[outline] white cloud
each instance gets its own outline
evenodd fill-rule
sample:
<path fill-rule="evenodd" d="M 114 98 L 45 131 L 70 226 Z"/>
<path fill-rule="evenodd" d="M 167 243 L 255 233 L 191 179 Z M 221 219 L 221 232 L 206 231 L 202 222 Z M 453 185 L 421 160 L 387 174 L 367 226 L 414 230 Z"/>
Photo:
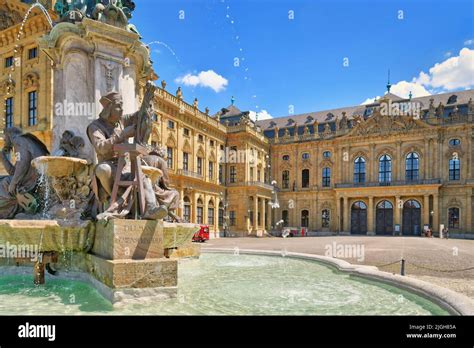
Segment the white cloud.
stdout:
<path fill-rule="evenodd" d="M 450 51 L 447 52 L 443 55 L 447 58 L 451 57 L 452 56 L 452 52 Z"/>
<path fill-rule="evenodd" d="M 265 110 L 262 110 L 258 112 L 258 119 L 259 121 L 273 118 L 274 117 Z M 249 116 L 254 122 L 256 118 L 256 112 L 254 111 L 249 111 Z"/>
<path fill-rule="evenodd" d="M 378 96 L 374 98 L 368 98 L 363 102 L 360 104 L 363 105 L 370 104 L 375 102 L 376 99 L 380 98 L 380 96 Z"/>
<path fill-rule="evenodd" d="M 461 88 L 468 88 L 474 86 L 474 50 L 467 48 L 460 49 L 459 56 L 451 57 L 440 63 L 437 63 L 429 69 L 429 80 L 427 81 L 425 72 L 421 72 L 420 75 L 423 74 L 421 83 L 433 88 L 440 88 L 444 90 L 451 90 Z M 414 80 L 418 83 L 418 78 Z"/>
<path fill-rule="evenodd" d="M 175 80 L 176 83 L 181 83 L 186 86 L 190 86 L 194 87 L 197 86 L 204 87 L 208 87 L 212 89 L 217 93 L 224 90 L 228 84 L 228 80 L 222 76 L 218 74 L 212 70 L 205 71 L 201 71 L 196 75 L 191 74 L 187 74 L 183 76 L 176 79 Z"/>
<path fill-rule="evenodd" d="M 440 63 L 437 63 L 429 69 L 428 73 L 421 71 L 417 77 L 413 78 L 410 82 L 402 80 L 391 86 L 390 92 L 403 98 L 408 98 L 410 91 L 413 97 L 427 96 L 433 94 L 429 91 L 437 90 L 446 92 L 457 89 L 466 89 L 474 86 L 474 50 L 465 47 L 460 50 L 459 55 L 448 58 Z M 361 104 L 368 104 L 374 101 L 374 98 L 368 98 Z M 474 43 L 474 40 L 467 40 L 464 44 Z"/>
<path fill-rule="evenodd" d="M 466 40 L 464 43 L 465 46 L 468 46 L 474 44 L 474 39 L 468 39 L 470 40 Z"/>

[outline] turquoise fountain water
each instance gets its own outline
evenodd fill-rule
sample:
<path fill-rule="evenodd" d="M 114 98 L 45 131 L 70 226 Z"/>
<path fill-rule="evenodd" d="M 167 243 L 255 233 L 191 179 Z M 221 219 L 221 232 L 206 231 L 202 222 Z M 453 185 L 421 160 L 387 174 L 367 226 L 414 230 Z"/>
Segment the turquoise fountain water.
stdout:
<path fill-rule="evenodd" d="M 0 278 L 0 315 L 28 314 L 33 315 L 71 314 L 146 315 L 447 315 L 448 313 L 437 305 L 415 294 L 387 285 L 355 278 L 315 262 L 280 257 L 224 254 L 203 254 L 200 259 L 181 260 L 179 267 L 179 288 L 177 298 L 169 300 L 143 303 L 129 303 L 114 307 L 104 299 L 91 287 L 82 282 L 54 279 L 48 280 L 45 286 L 34 287 L 30 276 L 4 276 Z"/>

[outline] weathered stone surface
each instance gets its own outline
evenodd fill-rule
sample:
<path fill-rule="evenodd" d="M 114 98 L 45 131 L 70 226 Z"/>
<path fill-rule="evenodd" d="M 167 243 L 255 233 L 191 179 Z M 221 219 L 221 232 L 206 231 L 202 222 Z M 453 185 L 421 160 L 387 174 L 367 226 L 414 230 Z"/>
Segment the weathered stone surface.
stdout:
<path fill-rule="evenodd" d="M 11 244 L 20 245 L 37 245 L 40 251 L 83 251 L 88 249 L 93 242 L 94 236 L 93 224 L 88 221 L 77 221 L 75 226 L 61 226 L 58 221 L 48 220 L 0 220 L 0 243 L 6 243 L 7 241 Z"/>
<path fill-rule="evenodd" d="M 110 260 L 142 260 L 148 258 L 161 258 L 164 256 L 163 237 L 163 222 L 150 220 L 125 220 L 115 219 L 108 222 L 100 221 L 97 224 L 97 236 L 91 253 Z"/>
<path fill-rule="evenodd" d="M 167 287 L 177 286 L 177 260 L 163 258 L 159 259 L 133 260 L 106 260 L 100 257 L 94 255 L 90 255 L 91 264 L 91 268 L 90 272 L 97 280 L 111 288 L 144 288 Z"/>
<path fill-rule="evenodd" d="M 190 241 L 178 248 L 173 251 L 170 256 L 172 258 L 199 258 L 199 257 L 201 253 L 201 245 L 197 243 L 192 243 L 194 242 Z"/>
<path fill-rule="evenodd" d="M 164 248 L 178 248 L 182 246 L 191 241 L 193 236 L 200 228 L 199 224 L 183 223 L 172 223 L 164 222 Z"/>

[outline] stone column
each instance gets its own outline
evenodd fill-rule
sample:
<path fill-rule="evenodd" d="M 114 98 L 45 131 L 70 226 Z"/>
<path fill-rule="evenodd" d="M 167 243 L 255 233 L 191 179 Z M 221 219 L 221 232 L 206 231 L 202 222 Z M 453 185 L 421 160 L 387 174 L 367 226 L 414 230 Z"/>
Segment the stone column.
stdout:
<path fill-rule="evenodd" d="M 401 141 L 397 141 L 396 145 L 397 149 L 397 160 L 393 162 L 397 164 L 397 165 L 394 171 L 396 176 L 397 177 L 393 178 L 394 181 L 398 180 L 402 180 L 405 178 L 402 178 L 402 167 L 404 167 L 404 161 L 402 157 L 402 153 L 401 148 L 402 143 Z"/>
<path fill-rule="evenodd" d="M 197 202 L 198 196 L 196 192 L 193 192 L 192 195 L 192 200 L 191 215 L 191 219 L 192 223 L 197 223 Z"/>
<path fill-rule="evenodd" d="M 219 235 L 219 214 L 220 208 L 219 210 L 220 199 L 219 197 L 215 197 L 214 202 L 215 200 L 214 213 L 214 227 L 215 237 L 216 239 Z"/>
<path fill-rule="evenodd" d="M 466 225 L 464 231 L 466 233 L 474 232 L 472 226 L 472 190 L 469 188 L 466 199 L 466 209 L 465 207 L 466 213 Z"/>
<path fill-rule="evenodd" d="M 177 214 L 182 218 L 183 218 L 184 212 L 184 190 L 182 189 L 179 190 L 180 199 L 179 208 L 177 210 Z"/>
<path fill-rule="evenodd" d="M 266 200 L 265 205 L 267 213 L 266 214 L 266 220 L 267 218 L 266 225 L 266 230 L 269 231 L 271 230 L 271 224 L 272 214 L 273 212 L 271 208 L 268 203 L 269 203 L 268 200 Z"/>
<path fill-rule="evenodd" d="M 377 181 L 377 177 L 376 170 L 377 160 L 375 157 L 375 146 L 374 144 L 370 144 L 370 149 L 369 170 L 369 174 L 367 180 L 369 182 L 373 182 Z"/>
<path fill-rule="evenodd" d="M 435 232 L 439 233 L 439 194 L 433 194 L 433 213 L 434 211 L 433 218 L 433 232 Z"/>
<path fill-rule="evenodd" d="M 344 232 L 349 232 L 349 208 L 348 203 L 349 205 L 348 197 L 343 197 L 343 228 Z"/>
<path fill-rule="evenodd" d="M 429 224 L 429 218 L 430 214 L 429 205 L 429 195 L 424 194 L 423 211 L 423 226 L 421 226 L 421 231 L 423 231 L 423 227 L 425 224 Z"/>
<path fill-rule="evenodd" d="M 337 220 L 336 219 L 336 224 L 337 232 L 341 232 L 341 227 L 340 220 L 341 222 L 340 216 L 341 206 L 340 202 L 340 198 L 338 195 L 336 198 L 336 212 L 335 217 Z"/>
<path fill-rule="evenodd" d="M 209 197 L 208 195 L 204 195 L 203 214 L 203 223 L 204 225 L 208 225 L 208 203 Z"/>
<path fill-rule="evenodd" d="M 253 225 L 254 233 L 257 234 L 258 228 L 258 196 L 256 195 L 254 196 L 254 200 Z"/>
<path fill-rule="evenodd" d="M 399 206 L 400 196 L 396 196 L 395 198 L 394 213 L 394 224 L 396 224 L 400 225 L 400 229 L 401 231 L 401 227 L 400 212 L 401 210 Z"/>
<path fill-rule="evenodd" d="M 374 226 L 374 213 L 373 200 L 373 196 L 369 196 L 368 212 L 367 216 L 368 222 L 367 226 L 368 228 L 367 235 L 375 235 Z"/>
<path fill-rule="evenodd" d="M 261 200 L 261 206 L 260 223 L 262 232 L 261 236 L 263 236 L 264 231 L 266 230 L 265 225 L 266 218 L 265 213 L 265 198 L 262 197 Z"/>

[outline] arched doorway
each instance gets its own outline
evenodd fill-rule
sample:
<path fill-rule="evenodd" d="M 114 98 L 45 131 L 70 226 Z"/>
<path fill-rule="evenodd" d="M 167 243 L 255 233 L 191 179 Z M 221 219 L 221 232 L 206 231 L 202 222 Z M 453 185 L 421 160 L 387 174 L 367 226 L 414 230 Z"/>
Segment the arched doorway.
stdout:
<path fill-rule="evenodd" d="M 367 234 L 367 207 L 365 203 L 361 201 L 358 201 L 352 204 L 351 211 L 351 234 Z"/>
<path fill-rule="evenodd" d="M 392 203 L 386 200 L 383 200 L 377 204 L 376 211 L 376 235 L 393 235 L 393 207 Z"/>
<path fill-rule="evenodd" d="M 402 231 L 403 235 L 421 235 L 421 207 L 420 203 L 415 200 L 409 200 L 404 203 L 403 208 L 403 212 Z"/>

